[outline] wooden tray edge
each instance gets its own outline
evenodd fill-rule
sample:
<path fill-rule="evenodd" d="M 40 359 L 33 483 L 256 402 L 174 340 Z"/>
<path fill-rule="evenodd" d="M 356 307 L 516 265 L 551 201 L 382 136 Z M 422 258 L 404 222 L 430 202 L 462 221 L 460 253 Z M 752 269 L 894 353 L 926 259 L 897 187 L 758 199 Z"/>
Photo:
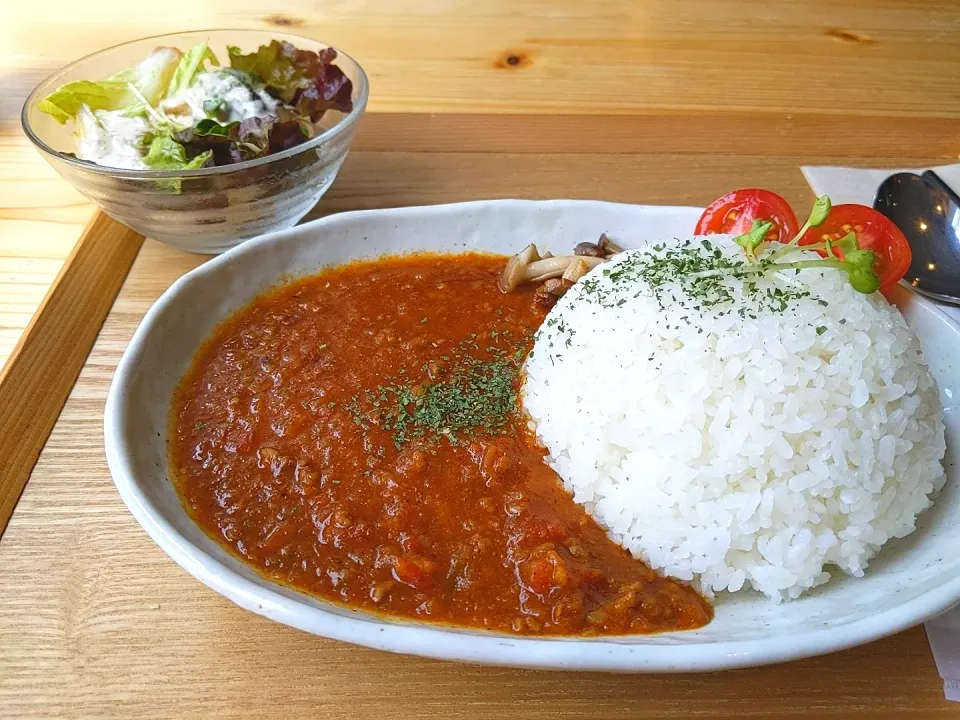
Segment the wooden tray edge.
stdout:
<path fill-rule="evenodd" d="M 0 373 L 0 474 L 0 539 L 4 532 L 41 451 L 53 428 L 107 316 L 142 245 L 144 237 L 97 210 L 87 225 Z"/>

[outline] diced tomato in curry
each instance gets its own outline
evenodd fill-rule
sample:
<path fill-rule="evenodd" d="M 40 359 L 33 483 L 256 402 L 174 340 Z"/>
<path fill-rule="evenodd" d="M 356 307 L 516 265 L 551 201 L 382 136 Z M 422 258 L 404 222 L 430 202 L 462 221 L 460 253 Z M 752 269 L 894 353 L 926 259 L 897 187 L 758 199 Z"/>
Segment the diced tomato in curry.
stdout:
<path fill-rule="evenodd" d="M 518 408 L 505 427 L 446 437 L 416 437 L 401 443 L 384 422 L 358 416 L 358 399 L 401 376 L 417 391 L 469 349 L 483 359 L 528 349 L 545 313 L 533 300 L 534 287 L 503 295 L 496 285 L 505 258 L 468 253 L 456 256 L 422 255 L 351 264 L 282 287 L 263 296 L 222 325 L 200 351 L 177 393 L 171 419 L 171 464 L 187 510 L 208 534 L 267 576 L 305 592 L 358 609 L 452 625 L 528 634 L 626 634 L 696 628 L 711 620 L 711 608 L 691 588 L 658 576 L 614 543 L 561 486 Z"/>

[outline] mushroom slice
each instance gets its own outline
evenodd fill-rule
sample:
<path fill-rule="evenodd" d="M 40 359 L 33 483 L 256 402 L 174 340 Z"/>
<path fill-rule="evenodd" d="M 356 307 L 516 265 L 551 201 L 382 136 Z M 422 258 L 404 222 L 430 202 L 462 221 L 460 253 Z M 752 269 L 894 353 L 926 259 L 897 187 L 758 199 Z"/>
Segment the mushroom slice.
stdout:
<path fill-rule="evenodd" d="M 606 233 L 602 233 L 598 241 L 598 246 L 605 253 L 604 257 L 609 257 L 618 253 L 623 252 L 623 248 L 611 241 Z"/>
<path fill-rule="evenodd" d="M 520 252 L 509 259 L 499 279 L 499 288 L 505 293 L 512 291 L 521 283 L 525 281 L 529 264 L 541 260 L 535 244 L 530 244 Z"/>
<path fill-rule="evenodd" d="M 577 244 L 574 250 L 574 256 L 582 256 L 602 258 L 606 258 L 606 251 L 598 244 L 587 242 L 582 242 Z"/>
<path fill-rule="evenodd" d="M 597 243 L 583 242 L 579 243 L 575 248 L 574 253 L 577 256 L 595 257 L 607 259 L 616 254 L 622 252 L 622 248 L 611 241 L 604 232 L 600 237 Z"/>
<path fill-rule="evenodd" d="M 558 297 L 563 295 L 575 282 L 568 280 L 565 278 L 553 278 L 545 281 L 541 287 L 542 290 Z"/>
<path fill-rule="evenodd" d="M 562 279 L 574 283 L 577 281 L 589 272 L 590 268 L 582 258 L 578 258 L 573 262 L 572 262 L 562 276 Z"/>
<path fill-rule="evenodd" d="M 534 295 L 534 301 L 538 304 L 546 308 L 552 307 L 556 302 L 574 283 L 570 281 L 562 278 L 552 278 L 545 281 L 536 291 Z"/>
<path fill-rule="evenodd" d="M 604 262 L 603 258 L 592 257 L 564 256 L 538 260 L 527 265 L 525 272 L 525 281 L 538 282 L 548 279 L 562 276 L 572 264 L 581 261 L 590 269 Z"/>

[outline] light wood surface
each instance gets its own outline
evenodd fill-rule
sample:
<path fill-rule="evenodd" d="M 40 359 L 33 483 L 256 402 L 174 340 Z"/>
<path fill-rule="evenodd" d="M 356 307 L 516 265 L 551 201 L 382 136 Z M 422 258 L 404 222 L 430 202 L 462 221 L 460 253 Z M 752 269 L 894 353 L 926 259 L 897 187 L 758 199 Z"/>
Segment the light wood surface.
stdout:
<path fill-rule="evenodd" d="M 0 119 L 0 368 L 4 364 L 59 271 L 63 261 L 71 252 L 92 212 L 92 208 L 83 197 L 57 175 L 13 125 L 3 125 Z"/>
<path fill-rule="evenodd" d="M 0 489 L 0 538 L 51 430 L 143 241 L 144 237 L 99 212 L 94 215 L 50 288 L 7 363 L 0 371 Z"/>
<path fill-rule="evenodd" d="M 478 668 L 389 655 L 308 636 L 244 612 L 191 578 L 156 547 L 124 508 L 109 477 L 103 453 L 101 418 L 106 390 L 123 349 L 149 304 L 174 280 L 203 259 L 147 241 L 131 271 L 41 457 L 0 546 L 0 717 L 219 718 L 246 717 L 377 718 L 651 718 L 677 720 L 693 717 L 744 718 L 924 719 L 960 718 L 960 706 L 947 704 L 921 627 L 855 650 L 770 668 L 691 676 L 638 677 Z M 736 183 L 774 186 L 800 206 L 812 200 L 793 158 L 739 155 L 393 152 L 360 151 L 350 156 L 340 178 L 316 212 L 496 196 L 599 196 L 627 201 L 701 204 Z M 923 158 L 875 158 L 877 163 L 922 162 Z"/>
<path fill-rule="evenodd" d="M 290 0 L 274 5 L 254 0 L 186 0 L 133 4 L 123 0 L 87 0 L 81 12 L 69 0 L 50 0 L 44 3 L 14 2 L 5 4 L 0 59 L 9 76 L 3 87 L 22 93 L 49 71 L 104 46 L 158 33 L 220 27 L 281 28 L 327 41 L 350 53 L 368 70 L 372 81 L 371 110 L 380 111 L 610 112 L 626 113 L 655 108 L 809 111 L 821 114 L 945 117 L 960 116 L 957 40 L 960 4 L 935 0 L 594 0 L 448 0 L 429 2 L 422 0 Z"/>

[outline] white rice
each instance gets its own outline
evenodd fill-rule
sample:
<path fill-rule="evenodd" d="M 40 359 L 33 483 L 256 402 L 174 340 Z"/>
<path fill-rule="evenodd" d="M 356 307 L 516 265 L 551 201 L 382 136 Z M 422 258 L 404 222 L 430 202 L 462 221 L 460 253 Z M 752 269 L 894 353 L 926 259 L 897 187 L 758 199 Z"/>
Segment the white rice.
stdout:
<path fill-rule="evenodd" d="M 832 269 L 773 274 L 759 281 L 760 289 L 805 286 L 811 294 L 779 311 L 744 298 L 742 281 L 728 281 L 736 301 L 698 310 L 678 286 L 667 286 L 658 301 L 643 280 L 616 285 L 605 274 L 641 251 L 629 251 L 581 280 L 553 307 L 527 362 L 523 401 L 552 464 L 572 493 L 621 545 L 662 573 L 692 583 L 707 595 L 751 586 L 778 601 L 792 598 L 829 580 L 832 565 L 858 578 L 885 541 L 913 533 L 916 519 L 943 485 L 944 430 L 937 390 L 915 337 L 899 312 L 879 295 L 865 296 L 852 289 L 841 271 Z M 719 241 L 728 256 L 739 252 L 727 238 Z"/>

